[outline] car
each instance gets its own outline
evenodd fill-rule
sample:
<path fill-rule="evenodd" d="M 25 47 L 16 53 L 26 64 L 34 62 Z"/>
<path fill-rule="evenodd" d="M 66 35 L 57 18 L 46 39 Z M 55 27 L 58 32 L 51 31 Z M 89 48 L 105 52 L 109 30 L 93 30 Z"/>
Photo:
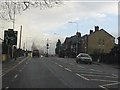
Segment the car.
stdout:
<path fill-rule="evenodd" d="M 77 55 L 76 58 L 76 63 L 87 63 L 92 64 L 92 59 L 90 55 L 85 53 L 81 53 Z"/>
<path fill-rule="evenodd" d="M 39 50 L 33 50 L 32 53 L 32 57 L 39 57 L 40 55 Z"/>

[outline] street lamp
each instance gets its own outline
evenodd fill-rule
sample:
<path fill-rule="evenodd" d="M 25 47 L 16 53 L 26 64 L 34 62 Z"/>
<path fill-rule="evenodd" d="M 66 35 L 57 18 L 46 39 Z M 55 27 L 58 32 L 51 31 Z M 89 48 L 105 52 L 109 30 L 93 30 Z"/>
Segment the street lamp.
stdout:
<path fill-rule="evenodd" d="M 77 33 L 78 31 L 78 24 L 79 23 L 70 21 L 67 23 L 75 23 L 77 26 Z"/>
<path fill-rule="evenodd" d="M 76 55 L 77 57 L 78 49 L 78 35 L 76 35 L 77 37 L 76 49 Z M 77 26 L 77 33 L 78 31 L 78 24 L 79 23 L 70 21 L 67 23 L 75 23 Z"/>

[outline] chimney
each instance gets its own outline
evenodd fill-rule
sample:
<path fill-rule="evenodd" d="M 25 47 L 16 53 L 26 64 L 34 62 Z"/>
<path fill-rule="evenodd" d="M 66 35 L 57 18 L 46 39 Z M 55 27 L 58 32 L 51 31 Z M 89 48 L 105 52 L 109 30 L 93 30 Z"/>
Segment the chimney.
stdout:
<path fill-rule="evenodd" d="M 75 34 L 79 37 L 81 37 L 81 33 L 79 32 L 78 32 Z"/>
<path fill-rule="evenodd" d="M 90 34 L 93 33 L 93 30 L 90 30 Z"/>
<path fill-rule="evenodd" d="M 95 31 L 99 31 L 99 26 L 95 26 Z"/>

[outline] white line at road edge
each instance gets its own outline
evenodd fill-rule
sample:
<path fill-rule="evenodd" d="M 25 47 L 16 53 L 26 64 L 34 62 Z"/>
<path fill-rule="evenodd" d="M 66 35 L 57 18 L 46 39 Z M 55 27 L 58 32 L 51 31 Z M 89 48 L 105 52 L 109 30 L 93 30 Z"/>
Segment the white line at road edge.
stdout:
<path fill-rule="evenodd" d="M 64 69 L 71 72 L 72 72 L 70 69 L 66 68 Z"/>
<path fill-rule="evenodd" d="M 89 79 L 77 73 L 76 74 L 76 75 L 88 81 Z"/>
<path fill-rule="evenodd" d="M 2 76 L 2 77 L 15 68 L 24 61 L 27 60 L 28 56 L 27 58 L 25 58 L 19 63 L 14 66 L 6 71 Z M 1 77 L 0 76 L 0 78 L 1 78 Z"/>

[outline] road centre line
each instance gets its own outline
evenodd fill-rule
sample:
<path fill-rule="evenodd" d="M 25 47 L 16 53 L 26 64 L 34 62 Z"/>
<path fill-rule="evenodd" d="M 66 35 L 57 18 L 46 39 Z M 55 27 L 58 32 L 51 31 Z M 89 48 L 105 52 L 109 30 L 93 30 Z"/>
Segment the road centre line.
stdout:
<path fill-rule="evenodd" d="M 107 80 L 95 79 L 89 79 L 95 81 L 99 81 L 110 82 L 119 82 L 117 81 L 113 81 Z"/>
<path fill-rule="evenodd" d="M 106 76 L 96 75 L 90 75 L 86 74 L 82 74 L 80 75 L 90 76 L 101 77 L 113 78 L 119 78 L 117 77 L 110 76 Z"/>
<path fill-rule="evenodd" d="M 66 68 L 63 68 L 66 70 L 72 72 L 70 69 Z"/>
<path fill-rule="evenodd" d="M 88 81 L 89 79 L 77 73 L 76 74 L 76 75 Z"/>

